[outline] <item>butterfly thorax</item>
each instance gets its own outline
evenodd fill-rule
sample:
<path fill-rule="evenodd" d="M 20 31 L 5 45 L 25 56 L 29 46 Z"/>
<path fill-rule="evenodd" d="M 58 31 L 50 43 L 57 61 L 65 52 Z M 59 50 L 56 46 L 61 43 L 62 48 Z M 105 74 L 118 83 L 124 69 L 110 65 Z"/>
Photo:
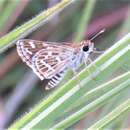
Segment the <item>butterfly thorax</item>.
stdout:
<path fill-rule="evenodd" d="M 94 45 L 91 41 L 87 40 L 88 41 L 83 41 L 79 44 L 72 44 L 72 46 L 74 49 L 73 55 L 71 60 L 73 61 L 69 63 L 71 63 L 71 68 L 76 70 L 77 69 L 78 69 L 80 65 L 84 62 L 87 62 L 88 58 L 91 53 L 92 52 L 93 52 Z"/>

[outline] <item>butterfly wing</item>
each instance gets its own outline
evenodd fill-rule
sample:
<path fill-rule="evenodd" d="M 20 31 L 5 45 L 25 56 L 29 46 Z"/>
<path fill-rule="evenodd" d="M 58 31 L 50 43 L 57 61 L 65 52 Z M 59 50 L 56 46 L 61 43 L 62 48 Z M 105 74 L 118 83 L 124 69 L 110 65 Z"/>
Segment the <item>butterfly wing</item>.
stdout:
<path fill-rule="evenodd" d="M 57 73 L 66 67 L 70 60 L 72 55 L 73 55 L 74 49 L 74 48 L 68 44 L 65 43 L 61 45 L 56 44 L 58 43 L 50 44 L 49 43 L 51 42 L 45 42 L 33 40 L 27 39 L 23 39 L 25 40 L 19 40 L 17 43 L 17 49 L 18 53 L 24 62 L 26 62 L 27 65 L 30 66 L 39 77 L 42 81 L 45 78 L 49 79 L 50 78 L 54 76 Z"/>

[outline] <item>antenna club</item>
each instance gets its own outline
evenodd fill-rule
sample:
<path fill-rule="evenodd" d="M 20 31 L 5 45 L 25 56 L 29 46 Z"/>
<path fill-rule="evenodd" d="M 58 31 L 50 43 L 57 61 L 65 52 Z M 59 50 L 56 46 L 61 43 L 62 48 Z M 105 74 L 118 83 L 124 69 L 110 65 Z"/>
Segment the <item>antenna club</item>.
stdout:
<path fill-rule="evenodd" d="M 105 32 L 105 28 L 101 30 L 90 39 L 92 41 L 93 40 L 101 34 Z"/>
<path fill-rule="evenodd" d="M 100 32 L 100 33 L 104 33 L 106 30 L 104 27 Z"/>

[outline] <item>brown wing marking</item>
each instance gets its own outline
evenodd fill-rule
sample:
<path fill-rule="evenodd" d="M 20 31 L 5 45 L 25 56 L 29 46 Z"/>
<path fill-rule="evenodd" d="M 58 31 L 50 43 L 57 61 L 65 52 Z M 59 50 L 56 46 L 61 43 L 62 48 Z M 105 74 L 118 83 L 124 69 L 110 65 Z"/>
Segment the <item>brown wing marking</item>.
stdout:
<path fill-rule="evenodd" d="M 30 40 L 28 39 L 25 39 L 17 41 L 16 46 L 17 44 L 17 51 L 19 55 L 22 59 L 23 61 L 27 63 L 28 66 L 32 67 L 32 58 L 35 54 L 37 52 L 42 49 L 45 49 L 48 45 L 41 41 Z"/>

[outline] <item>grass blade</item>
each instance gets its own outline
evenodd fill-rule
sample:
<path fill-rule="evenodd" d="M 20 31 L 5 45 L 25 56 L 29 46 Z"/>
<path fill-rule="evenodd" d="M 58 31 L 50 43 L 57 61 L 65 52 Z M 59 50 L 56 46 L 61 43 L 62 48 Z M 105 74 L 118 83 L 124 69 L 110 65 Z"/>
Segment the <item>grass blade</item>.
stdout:
<path fill-rule="evenodd" d="M 88 26 L 90 19 L 91 18 L 95 3 L 96 3 L 96 0 L 87 0 L 86 3 L 85 7 L 82 14 L 81 21 L 80 19 L 79 25 L 76 32 L 74 41 L 77 42 L 81 41 L 84 37 L 84 35 Z"/>
<path fill-rule="evenodd" d="M 0 39 L 0 52 L 2 52 L 9 47 L 13 45 L 13 43 L 17 41 L 17 40 L 26 36 L 30 33 L 35 30 L 40 26 L 42 25 L 54 15 L 58 12 L 65 8 L 68 5 L 74 1 L 75 0 L 64 0 L 62 1 L 56 5 L 49 9 L 45 11 L 44 11 L 35 17 L 31 20 L 27 22 L 19 27 L 15 29 Z"/>

